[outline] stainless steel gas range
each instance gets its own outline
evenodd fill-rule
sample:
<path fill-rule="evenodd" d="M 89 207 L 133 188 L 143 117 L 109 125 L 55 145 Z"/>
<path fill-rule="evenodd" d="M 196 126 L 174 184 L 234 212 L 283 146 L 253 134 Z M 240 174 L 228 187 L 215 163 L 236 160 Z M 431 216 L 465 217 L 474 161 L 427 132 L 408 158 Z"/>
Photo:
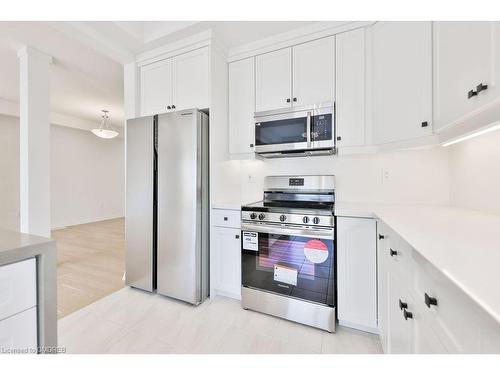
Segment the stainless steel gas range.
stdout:
<path fill-rule="evenodd" d="M 335 181 L 333 175 L 308 175 L 304 176 L 269 176 L 265 178 L 263 201 L 244 206 L 241 211 L 242 219 L 242 308 L 258 311 L 319 328 L 331 332 L 335 331 L 335 312 L 336 290 L 335 263 L 335 219 L 334 215 L 335 189 Z"/>

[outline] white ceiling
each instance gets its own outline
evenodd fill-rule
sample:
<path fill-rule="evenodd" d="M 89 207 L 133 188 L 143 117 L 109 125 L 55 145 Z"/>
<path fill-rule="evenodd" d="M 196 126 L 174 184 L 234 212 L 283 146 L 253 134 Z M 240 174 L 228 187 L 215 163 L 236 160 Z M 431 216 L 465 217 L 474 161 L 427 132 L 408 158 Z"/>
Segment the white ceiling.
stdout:
<path fill-rule="evenodd" d="M 148 21 L 144 22 L 132 21 L 95 21 L 91 22 L 0 22 L 0 99 L 18 103 L 19 93 L 19 77 L 17 55 L 17 50 L 26 44 L 50 55 L 54 58 L 51 80 L 51 111 L 95 122 L 99 120 L 101 109 L 109 109 L 113 124 L 119 126 L 123 124 L 123 63 L 131 60 L 135 54 L 187 37 L 211 28 L 225 46 L 230 48 L 313 24 L 315 22 L 289 21 L 278 21 L 274 22 L 262 21 Z"/>

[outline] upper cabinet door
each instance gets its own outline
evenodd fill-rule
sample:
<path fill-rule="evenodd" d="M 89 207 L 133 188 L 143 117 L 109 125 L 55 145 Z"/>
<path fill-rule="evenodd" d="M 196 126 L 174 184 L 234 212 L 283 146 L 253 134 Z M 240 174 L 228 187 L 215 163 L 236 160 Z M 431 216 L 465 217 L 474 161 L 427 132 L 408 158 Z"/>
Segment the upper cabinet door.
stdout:
<path fill-rule="evenodd" d="M 143 116 L 152 115 L 168 111 L 167 107 L 172 105 L 172 59 L 166 59 L 141 67 L 141 115 Z"/>
<path fill-rule="evenodd" d="M 209 52 L 208 47 L 205 47 L 177 56 L 173 58 L 173 104 L 176 110 L 192 108 L 204 109 L 209 107 Z"/>
<path fill-rule="evenodd" d="M 292 105 L 299 106 L 329 102 L 332 103 L 334 96 L 335 54 L 335 37 L 329 37 L 298 45 L 293 47 L 293 88 Z"/>
<path fill-rule="evenodd" d="M 486 102 L 498 95 L 498 90 L 495 79 L 498 75 L 499 42 L 498 33 L 499 26 L 498 22 L 435 22 L 434 27 L 434 53 L 435 89 L 434 93 L 435 115 L 435 129 L 439 130 L 478 108 Z M 477 92 L 477 87 L 481 84 L 487 85 L 488 89 Z M 478 94 L 470 96 L 470 92 Z"/>
<path fill-rule="evenodd" d="M 254 138 L 255 86 L 255 67 L 254 63 L 255 59 L 252 57 L 246 59 L 230 63 L 229 66 L 229 152 L 233 154 L 244 153 L 249 153 L 254 151 Z"/>
<path fill-rule="evenodd" d="M 373 128 L 373 137 L 376 144 L 381 144 L 414 139 L 432 134 L 432 27 L 431 22 L 379 22 L 371 27 L 371 41 L 372 45 L 371 62 L 371 101 Z"/>
<path fill-rule="evenodd" d="M 292 69 L 291 48 L 286 48 L 280 50 L 260 55 L 256 57 L 256 112 L 292 107 L 292 85 L 291 81 L 292 77 Z"/>
<path fill-rule="evenodd" d="M 361 146 L 365 144 L 365 36 L 366 32 L 363 28 L 339 34 L 336 37 L 336 127 L 337 145 L 340 147 L 351 146 Z"/>

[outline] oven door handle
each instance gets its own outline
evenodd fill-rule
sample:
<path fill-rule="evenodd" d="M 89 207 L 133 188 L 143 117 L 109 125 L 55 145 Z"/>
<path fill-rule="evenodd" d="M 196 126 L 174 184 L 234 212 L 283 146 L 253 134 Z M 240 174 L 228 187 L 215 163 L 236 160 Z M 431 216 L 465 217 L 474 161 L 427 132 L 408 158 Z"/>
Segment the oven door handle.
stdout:
<path fill-rule="evenodd" d="M 306 128 L 307 138 L 307 148 L 311 148 L 311 112 L 307 112 Z"/>
<path fill-rule="evenodd" d="M 242 223 L 242 231 L 249 231 L 273 234 L 279 234 L 296 236 L 301 237 L 319 238 L 323 239 L 334 240 L 334 228 L 323 229 L 317 229 L 305 228 L 300 226 L 278 225 L 254 224 Z"/>

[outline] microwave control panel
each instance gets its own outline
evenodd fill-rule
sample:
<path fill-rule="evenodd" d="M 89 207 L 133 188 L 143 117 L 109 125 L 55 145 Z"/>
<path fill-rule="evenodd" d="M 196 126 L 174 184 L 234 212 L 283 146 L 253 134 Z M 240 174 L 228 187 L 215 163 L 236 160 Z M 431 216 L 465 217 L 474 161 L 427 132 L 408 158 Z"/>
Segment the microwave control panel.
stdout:
<path fill-rule="evenodd" d="M 328 140 L 332 140 L 332 132 L 333 128 L 332 121 L 332 114 L 325 114 L 323 115 L 317 115 L 312 117 L 312 131 L 313 135 L 312 139 L 317 141 Z"/>

